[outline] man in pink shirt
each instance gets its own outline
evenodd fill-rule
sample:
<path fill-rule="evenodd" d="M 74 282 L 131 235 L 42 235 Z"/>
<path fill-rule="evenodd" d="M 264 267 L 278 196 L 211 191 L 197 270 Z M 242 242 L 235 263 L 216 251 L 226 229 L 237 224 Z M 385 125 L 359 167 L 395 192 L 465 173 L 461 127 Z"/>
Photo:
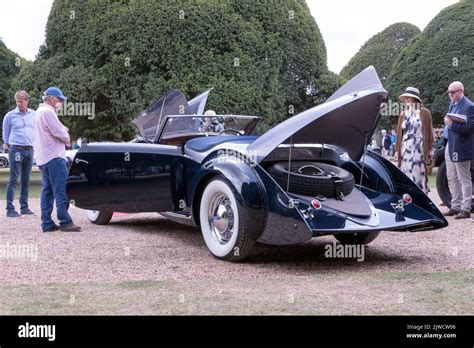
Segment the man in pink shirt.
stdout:
<path fill-rule="evenodd" d="M 45 91 L 43 99 L 44 103 L 40 104 L 36 112 L 35 122 L 34 126 L 35 130 L 35 143 L 34 147 L 36 156 L 36 161 L 42 173 L 41 210 L 41 225 L 43 232 L 49 232 L 59 230 L 67 232 L 76 232 L 80 231 L 80 227 L 74 224 L 71 217 L 68 212 L 69 205 L 69 201 L 66 194 L 66 185 L 68 174 L 68 170 L 66 162 L 65 145 L 70 146 L 70 139 L 67 128 L 59 121 L 56 111 L 61 107 L 63 101 L 67 99 L 59 88 L 55 87 L 50 87 Z M 51 217 L 54 200 L 56 200 L 57 217 L 60 222 L 59 226 L 55 224 Z"/>

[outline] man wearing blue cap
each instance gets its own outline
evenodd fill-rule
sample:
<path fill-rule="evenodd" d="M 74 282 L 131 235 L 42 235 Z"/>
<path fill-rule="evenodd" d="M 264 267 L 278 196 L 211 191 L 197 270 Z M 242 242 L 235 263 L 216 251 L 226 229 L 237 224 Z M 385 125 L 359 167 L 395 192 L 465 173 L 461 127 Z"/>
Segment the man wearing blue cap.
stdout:
<path fill-rule="evenodd" d="M 41 212 L 41 225 L 43 232 L 49 232 L 59 230 L 66 232 L 76 232 L 80 231 L 80 227 L 74 224 L 71 217 L 68 212 L 69 205 L 69 201 L 66 194 L 66 183 L 68 175 L 68 170 L 66 162 L 65 146 L 70 146 L 70 139 L 67 128 L 58 120 L 57 112 L 66 98 L 58 87 L 50 87 L 45 91 L 43 99 L 44 103 L 40 104 L 36 112 L 35 125 L 35 150 L 37 163 L 42 173 Z M 60 223 L 58 227 L 51 218 L 54 200 L 56 203 L 57 217 Z"/>

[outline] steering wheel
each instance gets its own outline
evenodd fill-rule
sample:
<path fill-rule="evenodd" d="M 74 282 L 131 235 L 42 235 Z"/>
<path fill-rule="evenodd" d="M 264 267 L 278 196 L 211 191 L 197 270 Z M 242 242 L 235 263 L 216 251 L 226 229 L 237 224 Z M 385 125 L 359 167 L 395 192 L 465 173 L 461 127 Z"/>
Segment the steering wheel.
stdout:
<path fill-rule="evenodd" d="M 237 134 L 239 136 L 241 135 L 240 131 L 237 130 L 232 128 L 228 128 L 226 129 L 225 129 L 218 133 L 218 135 L 220 135 L 226 132 L 233 132 Z"/>

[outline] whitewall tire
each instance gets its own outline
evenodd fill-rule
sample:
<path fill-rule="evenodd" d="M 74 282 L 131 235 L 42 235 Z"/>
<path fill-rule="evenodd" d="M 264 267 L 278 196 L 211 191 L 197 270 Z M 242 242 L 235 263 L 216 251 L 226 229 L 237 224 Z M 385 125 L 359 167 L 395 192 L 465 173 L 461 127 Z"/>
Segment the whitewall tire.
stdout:
<path fill-rule="evenodd" d="M 99 225 L 106 225 L 110 222 L 113 215 L 113 212 L 105 211 L 100 211 L 86 210 L 86 214 L 89 220 L 93 223 Z"/>
<path fill-rule="evenodd" d="M 233 261 L 240 261 L 247 257 L 251 252 L 255 243 L 251 238 L 240 217 L 242 213 L 236 200 L 235 196 L 230 187 L 221 177 L 217 177 L 209 182 L 204 190 L 200 204 L 200 221 L 201 229 L 205 243 L 212 255 L 219 259 Z"/>

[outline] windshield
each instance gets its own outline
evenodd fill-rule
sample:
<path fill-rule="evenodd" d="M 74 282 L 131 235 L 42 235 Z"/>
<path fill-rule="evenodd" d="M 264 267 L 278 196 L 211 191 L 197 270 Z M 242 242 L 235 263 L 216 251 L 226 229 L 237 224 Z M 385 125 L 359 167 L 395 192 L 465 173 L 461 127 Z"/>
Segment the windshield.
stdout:
<path fill-rule="evenodd" d="M 178 90 L 169 90 L 135 118 L 132 122 L 136 125 L 142 137 L 152 142 L 156 139 L 157 133 L 160 129 L 166 115 L 174 115 L 179 113 L 186 114 L 190 113 L 189 107 L 186 98 L 183 93 Z"/>
<path fill-rule="evenodd" d="M 171 143 L 176 144 L 183 143 L 188 140 L 193 138 L 202 136 L 225 135 L 252 135 L 260 119 L 260 117 L 252 116 L 221 115 L 211 116 L 182 115 L 184 116 L 167 116 L 165 122 L 159 141 L 161 143 Z"/>

